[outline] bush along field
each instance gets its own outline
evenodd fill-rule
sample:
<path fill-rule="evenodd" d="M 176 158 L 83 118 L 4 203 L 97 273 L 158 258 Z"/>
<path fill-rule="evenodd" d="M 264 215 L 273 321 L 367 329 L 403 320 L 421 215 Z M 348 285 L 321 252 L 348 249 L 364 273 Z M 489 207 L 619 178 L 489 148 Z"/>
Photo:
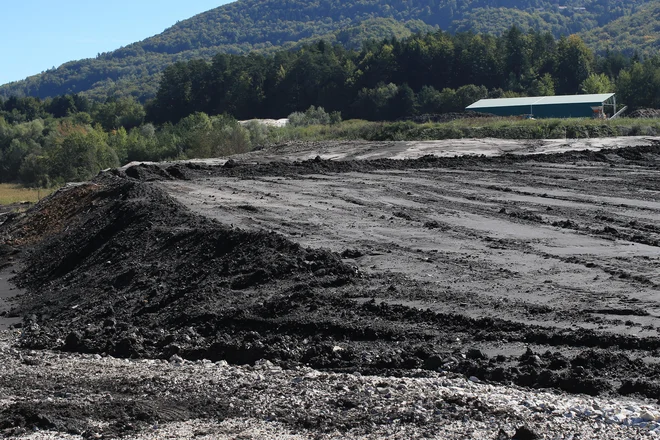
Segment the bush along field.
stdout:
<path fill-rule="evenodd" d="M 25 186 L 48 188 L 60 186 L 65 182 L 88 180 L 104 169 L 115 167 L 134 161 L 158 161 L 229 156 L 270 145 L 293 141 L 339 140 L 394 141 L 434 140 L 472 138 L 535 139 L 587 138 L 621 136 L 654 136 L 660 134 L 660 119 L 619 119 L 606 121 L 587 119 L 559 119 L 525 120 L 517 118 L 491 117 L 482 114 L 460 113 L 430 115 L 412 120 L 389 122 L 375 122 L 355 119 L 343 121 L 340 112 L 327 112 L 321 107 L 312 106 L 304 112 L 295 112 L 289 115 L 289 123 L 282 127 L 267 126 L 257 120 L 241 123 L 227 115 L 212 116 L 198 112 L 185 117 L 175 124 L 168 123 L 158 126 L 147 123 L 128 129 L 123 127 L 109 129 L 76 116 L 57 119 L 50 118 L 10 123 L 0 116 L 0 146 L 4 147 L 0 159 L 0 183 L 20 183 Z M 39 199 L 39 193 L 30 196 L 19 194 L 6 200 Z M 417 122 L 424 120 L 435 120 L 440 122 Z"/>
<path fill-rule="evenodd" d="M 321 125 L 303 125 L 267 128 L 268 134 L 260 136 L 263 143 L 277 143 L 289 141 L 322 140 L 342 139 L 346 140 L 389 141 L 407 141 L 476 138 L 527 139 L 546 139 L 611 137 L 618 136 L 660 136 L 660 120 L 620 119 L 607 121 L 586 119 L 559 119 L 525 120 L 510 118 L 491 117 L 493 118 L 468 118 L 445 122 L 416 123 L 411 121 L 389 122 L 373 122 L 358 120 L 351 120 L 333 124 Z"/>

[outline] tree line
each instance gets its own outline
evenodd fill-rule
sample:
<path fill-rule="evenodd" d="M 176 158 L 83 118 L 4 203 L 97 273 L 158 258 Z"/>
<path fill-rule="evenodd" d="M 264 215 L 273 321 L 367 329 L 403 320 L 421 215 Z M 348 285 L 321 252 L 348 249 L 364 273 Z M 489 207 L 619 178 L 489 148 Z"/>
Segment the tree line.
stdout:
<path fill-rule="evenodd" d="M 97 102 L 76 94 L 44 99 L 29 97 L 0 99 L 0 182 L 16 181 L 46 186 L 66 181 L 87 179 L 102 169 L 137 160 L 156 160 L 215 156 L 247 150 L 264 142 L 268 131 L 259 124 L 240 125 L 238 119 L 290 117 L 296 125 L 336 123 L 342 119 L 391 120 L 422 114 L 462 111 L 466 106 L 481 98 L 584 93 L 617 92 L 618 100 L 631 108 L 660 107 L 660 57 L 645 58 L 614 53 L 596 57 L 577 36 L 556 39 L 548 33 L 524 32 L 514 27 L 499 36 L 436 32 L 421 34 L 403 40 L 394 38 L 367 42 L 358 51 L 320 41 L 303 47 L 300 51 L 280 51 L 270 55 L 216 55 L 211 62 L 195 60 L 173 64 L 164 73 L 155 98 L 144 105 L 131 97 L 115 97 Z"/>
<path fill-rule="evenodd" d="M 282 51 L 269 56 L 256 54 L 242 55 L 217 54 L 210 63 L 201 59 L 176 63 L 165 69 L 156 97 L 146 105 L 147 118 L 155 123 L 174 122 L 194 112 L 202 112 L 212 115 L 227 113 L 240 119 L 259 118 L 279 118 L 313 105 L 341 113 L 343 117 L 373 120 L 392 120 L 420 113 L 438 113 L 462 111 L 466 106 L 482 98 L 616 92 L 621 100 L 633 108 L 660 106 L 660 80 L 657 76 L 660 58 L 649 58 L 643 61 L 639 57 L 613 53 L 597 57 L 577 35 L 555 39 L 551 34 L 532 31 L 524 33 L 515 26 L 500 36 L 465 33 L 453 35 L 440 31 L 417 35 L 403 40 L 395 38 L 365 43 L 361 50 L 350 50 L 338 45 L 331 46 L 322 41 L 295 52 Z"/>
<path fill-rule="evenodd" d="M 249 150 L 252 146 L 249 129 L 242 126 L 231 116 L 217 116 L 212 118 L 202 113 L 191 114 L 174 124 L 165 123 L 157 127 L 145 120 L 145 112 L 143 106 L 131 98 L 110 99 L 104 103 L 94 103 L 75 94 L 42 101 L 37 98 L 11 98 L 6 101 L 0 100 L 0 182 L 20 182 L 24 184 L 47 187 L 70 181 L 80 181 L 89 179 L 102 170 L 133 161 L 156 161 L 168 159 L 221 156 Z M 253 125 L 253 139 L 257 139 L 262 127 Z"/>

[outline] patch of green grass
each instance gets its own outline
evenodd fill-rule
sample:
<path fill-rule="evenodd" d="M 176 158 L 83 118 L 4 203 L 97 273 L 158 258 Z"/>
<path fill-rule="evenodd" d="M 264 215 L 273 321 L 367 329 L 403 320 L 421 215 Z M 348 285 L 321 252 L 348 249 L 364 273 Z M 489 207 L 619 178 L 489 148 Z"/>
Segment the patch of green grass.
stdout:
<path fill-rule="evenodd" d="M 638 135 L 651 136 L 660 135 L 660 120 L 622 118 L 613 120 L 598 120 L 585 118 L 573 119 L 549 119 L 527 120 L 512 118 L 495 117 L 458 120 L 444 123 L 429 123 L 419 124 L 407 121 L 401 122 L 373 122 L 358 120 L 351 120 L 328 126 L 286 127 L 272 129 L 267 136 L 267 142 L 274 144 L 293 141 L 348 140 L 394 141 L 401 140 L 405 141 L 472 138 L 532 139 L 589 138 Z"/>
<path fill-rule="evenodd" d="M 29 202 L 34 203 L 45 197 L 54 191 L 54 189 L 32 188 L 28 188 L 15 184 L 0 184 L 0 205 L 6 205 L 24 202 Z"/>

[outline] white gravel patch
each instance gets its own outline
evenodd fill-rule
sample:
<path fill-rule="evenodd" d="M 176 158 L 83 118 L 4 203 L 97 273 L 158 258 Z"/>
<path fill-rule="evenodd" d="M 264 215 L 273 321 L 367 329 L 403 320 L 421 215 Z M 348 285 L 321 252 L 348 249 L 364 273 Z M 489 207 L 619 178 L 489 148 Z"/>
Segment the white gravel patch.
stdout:
<path fill-rule="evenodd" d="M 270 127 L 283 127 L 287 125 L 290 119 L 287 118 L 283 118 L 279 119 L 256 119 L 237 121 L 242 125 L 247 125 L 251 123 L 258 123 Z"/>
<path fill-rule="evenodd" d="M 139 377 L 145 389 L 135 389 L 136 395 L 152 389 L 158 383 L 157 393 L 166 396 L 176 393 L 205 393 L 237 410 L 239 415 L 225 420 L 190 420 L 146 427 L 125 438 L 144 439 L 195 438 L 206 439 L 300 439 L 417 438 L 495 440 L 502 432 L 511 437 L 520 426 L 525 426 L 544 439 L 636 439 L 660 437 L 660 408 L 658 404 L 625 398 L 594 397 L 479 383 L 477 378 L 448 377 L 440 373 L 425 378 L 399 378 L 326 373 L 307 368 L 284 370 L 264 360 L 253 366 L 231 366 L 223 362 L 170 360 L 128 360 L 96 355 L 73 355 L 44 351 L 17 350 L 10 345 L 18 335 L 3 331 L 0 335 L 0 397 L 0 412 L 14 402 L 86 400 L 92 403 L 113 397 L 98 390 L 105 383 Z M 37 439 L 78 439 L 95 437 L 40 431 L 33 431 L 14 438 Z M 78 383 L 82 388 L 71 387 L 71 393 L 53 395 L 48 392 L 50 383 Z M 6 385 L 12 378 L 44 385 L 19 391 Z M 307 430 L 301 420 L 313 420 L 318 425 Z M 95 392 L 87 394 L 90 384 Z M 103 420 L 94 424 L 103 427 Z"/>

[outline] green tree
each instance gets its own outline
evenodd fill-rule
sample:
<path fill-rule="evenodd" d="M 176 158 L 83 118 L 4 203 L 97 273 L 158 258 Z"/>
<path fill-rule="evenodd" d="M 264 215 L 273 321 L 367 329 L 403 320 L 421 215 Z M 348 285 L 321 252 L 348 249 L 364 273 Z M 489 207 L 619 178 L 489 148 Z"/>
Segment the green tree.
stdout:
<path fill-rule="evenodd" d="M 56 118 L 62 118 L 75 113 L 78 111 L 73 96 L 68 95 L 54 97 L 48 106 L 47 104 L 48 113 L 49 112 Z"/>
<path fill-rule="evenodd" d="M 612 82 L 606 75 L 601 73 L 602 74 L 592 74 L 580 84 L 580 89 L 582 93 L 587 94 L 596 94 L 607 93 L 612 92 L 614 88 Z"/>
<path fill-rule="evenodd" d="M 119 163 L 122 164 L 126 162 L 128 157 L 128 132 L 123 126 L 118 129 L 113 131 L 108 134 L 107 144 L 117 155 Z"/>
<path fill-rule="evenodd" d="M 49 187 L 51 183 L 49 175 L 49 161 L 47 156 L 34 154 L 29 154 L 23 161 L 18 171 L 19 178 L 24 184 L 42 187 Z"/>
<path fill-rule="evenodd" d="M 456 90 L 449 88 L 445 88 L 440 92 L 441 108 L 441 112 L 458 112 L 463 111 L 464 107 L 461 107 L 461 103 L 458 99 L 456 95 Z"/>
<path fill-rule="evenodd" d="M 72 132 L 57 142 L 51 157 L 50 176 L 60 181 L 80 181 L 89 179 L 103 169 L 119 166 L 119 162 L 116 153 L 107 145 L 107 136 L 101 131 L 92 129 L 88 132 L 77 130 Z"/>
<path fill-rule="evenodd" d="M 419 108 L 419 112 L 424 114 L 437 113 L 441 112 L 442 102 L 442 97 L 440 92 L 431 86 L 424 86 L 420 91 L 417 98 Z"/>
<path fill-rule="evenodd" d="M 525 81 L 531 67 L 529 48 L 525 37 L 520 29 L 514 24 L 505 35 L 505 71 L 509 73 L 511 79 L 509 87 L 513 89 L 524 87 Z"/>
<path fill-rule="evenodd" d="M 141 125 L 145 119 L 146 113 L 143 106 L 132 97 L 124 97 L 120 98 L 114 98 L 108 99 L 105 103 L 97 105 L 94 114 L 94 118 L 106 131 L 115 130 L 121 127 L 128 129 Z"/>
<path fill-rule="evenodd" d="M 192 98 L 192 84 L 189 78 L 189 73 L 187 63 L 183 62 L 177 62 L 164 70 L 158 91 L 154 100 L 148 107 L 149 114 L 148 115 L 149 119 L 157 123 L 172 122 L 177 122 L 190 113 L 190 105 Z"/>
<path fill-rule="evenodd" d="M 488 94 L 488 90 L 483 86 L 478 86 L 471 84 L 460 87 L 460 88 L 456 90 L 456 100 L 457 110 L 462 111 L 468 106 L 481 99 L 487 98 Z"/>
<path fill-rule="evenodd" d="M 642 63 L 638 62 L 633 63 L 630 69 L 622 70 L 616 82 L 616 90 L 619 97 L 619 101 L 628 105 L 631 110 L 648 107 L 651 108 L 660 108 L 660 57 L 655 57 L 647 60 Z"/>
<path fill-rule="evenodd" d="M 392 83 L 387 84 L 381 84 L 372 89 L 363 88 L 358 94 L 357 98 L 353 105 L 353 111 L 355 116 L 367 119 L 374 120 L 382 119 L 387 116 L 391 99 L 398 93 L 398 87 Z"/>
<path fill-rule="evenodd" d="M 391 100 L 390 103 L 389 119 L 395 119 L 417 115 L 418 108 L 416 96 L 412 88 L 407 85 L 409 84 L 404 84 L 399 86 L 397 92 Z"/>
<path fill-rule="evenodd" d="M 533 81 L 529 90 L 529 94 L 532 96 L 551 96 L 555 95 L 555 88 L 554 81 L 552 77 L 549 73 L 545 73 L 542 77 L 538 78 Z"/>
<path fill-rule="evenodd" d="M 321 125 L 328 125 L 332 123 L 331 115 L 327 113 L 323 107 L 310 106 L 304 113 L 300 112 L 295 112 L 289 115 L 289 125 L 294 127 L 298 126 Z"/>
<path fill-rule="evenodd" d="M 31 147 L 34 147 L 33 141 L 29 140 L 25 141 L 18 138 L 13 138 L 10 142 L 9 147 L 4 152 L 0 161 L 3 180 L 8 181 L 13 181 L 17 179 L 18 175 L 18 171 L 25 157 L 30 153 Z"/>
<path fill-rule="evenodd" d="M 179 150 L 188 157 L 213 157 L 213 147 L 210 135 L 213 129 L 213 124 L 210 117 L 206 114 L 201 112 L 197 112 L 182 119 L 175 127 L 176 132 L 180 140 Z"/>
<path fill-rule="evenodd" d="M 593 54 L 587 47 L 578 35 L 571 35 L 567 38 L 562 37 L 558 43 L 556 75 L 557 81 L 557 90 L 559 94 L 576 94 L 580 89 L 580 85 L 591 75 L 594 58 Z"/>

